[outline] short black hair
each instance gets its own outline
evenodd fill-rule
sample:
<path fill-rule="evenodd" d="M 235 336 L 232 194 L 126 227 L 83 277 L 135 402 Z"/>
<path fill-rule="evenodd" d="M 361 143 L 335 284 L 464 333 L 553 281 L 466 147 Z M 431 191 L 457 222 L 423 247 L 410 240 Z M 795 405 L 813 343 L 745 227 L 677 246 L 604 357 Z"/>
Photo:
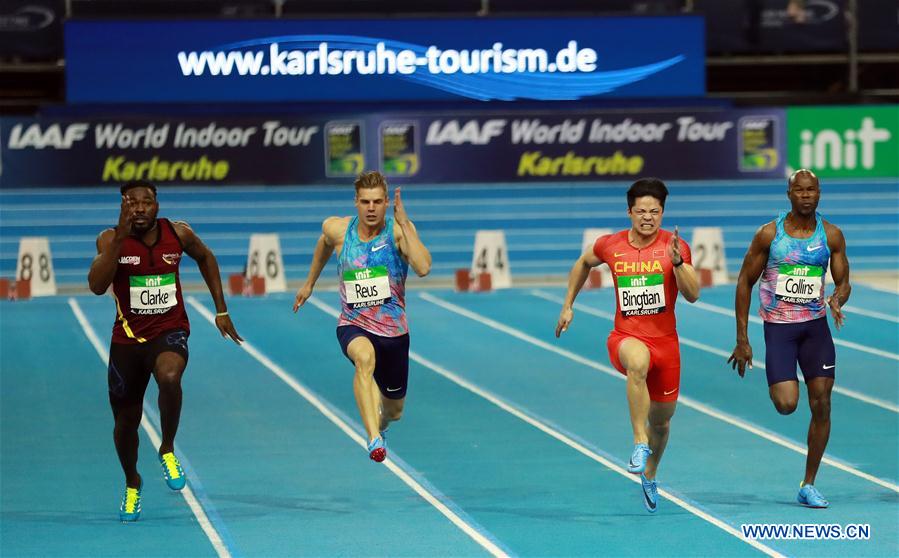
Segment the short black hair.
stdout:
<path fill-rule="evenodd" d="M 150 189 L 153 193 L 155 198 L 157 194 L 157 190 L 156 186 L 148 181 L 144 180 L 133 180 L 128 182 L 121 186 L 120 191 L 123 196 L 127 191 L 128 191 L 134 188 L 138 188 L 140 187 Z"/>
<path fill-rule="evenodd" d="M 648 177 L 639 179 L 633 183 L 627 192 L 627 200 L 629 209 L 633 207 L 637 198 L 646 196 L 650 196 L 658 199 L 663 210 L 668 193 L 668 189 L 662 180 L 652 177 Z"/>

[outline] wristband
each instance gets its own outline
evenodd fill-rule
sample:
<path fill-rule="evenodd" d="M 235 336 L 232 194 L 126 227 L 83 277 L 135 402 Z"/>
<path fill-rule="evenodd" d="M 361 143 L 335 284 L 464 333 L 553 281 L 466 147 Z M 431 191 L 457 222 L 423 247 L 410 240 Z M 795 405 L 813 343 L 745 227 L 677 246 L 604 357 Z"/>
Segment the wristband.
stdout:
<path fill-rule="evenodd" d="M 216 313 L 216 317 L 222 317 L 229 316 L 229 312 L 227 311 L 223 312 L 220 312 Z"/>

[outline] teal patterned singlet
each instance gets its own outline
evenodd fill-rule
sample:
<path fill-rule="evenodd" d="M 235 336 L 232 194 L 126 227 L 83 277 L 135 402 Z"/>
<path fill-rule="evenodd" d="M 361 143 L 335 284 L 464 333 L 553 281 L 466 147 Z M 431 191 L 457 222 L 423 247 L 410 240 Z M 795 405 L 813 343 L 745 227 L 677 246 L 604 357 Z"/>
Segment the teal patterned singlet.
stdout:
<path fill-rule="evenodd" d="M 816 229 L 810 238 L 802 239 L 789 236 L 784 229 L 784 223 L 787 213 L 783 211 L 776 220 L 776 235 L 771 244 L 767 265 L 762 275 L 759 288 L 760 304 L 759 313 L 764 321 L 776 323 L 790 323 L 809 321 L 826 315 L 826 306 L 824 300 L 826 273 L 830 257 L 830 253 L 821 215 L 816 213 Z"/>
<path fill-rule="evenodd" d="M 387 337 L 396 337 L 409 333 L 405 312 L 405 281 L 408 274 L 408 264 L 401 257 L 394 240 L 394 222 L 392 218 L 388 218 L 380 235 L 367 242 L 360 241 L 358 231 L 358 217 L 353 217 L 349 223 L 338 259 L 338 278 L 342 309 L 337 326 L 354 325 L 374 334 Z"/>

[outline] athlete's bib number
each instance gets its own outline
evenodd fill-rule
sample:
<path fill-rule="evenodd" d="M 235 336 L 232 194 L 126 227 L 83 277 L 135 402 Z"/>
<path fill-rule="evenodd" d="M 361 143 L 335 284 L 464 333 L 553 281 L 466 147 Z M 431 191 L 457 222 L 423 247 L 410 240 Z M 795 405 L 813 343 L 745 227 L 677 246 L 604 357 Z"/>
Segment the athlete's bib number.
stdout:
<path fill-rule="evenodd" d="M 174 273 L 145 276 L 130 276 L 130 306 L 133 313 L 147 315 L 165 313 L 178 304 L 176 295 L 177 287 Z"/>
<path fill-rule="evenodd" d="M 382 305 L 391 299 L 388 270 L 384 265 L 369 268 L 345 271 L 343 277 L 348 307 L 355 309 Z"/>
<path fill-rule="evenodd" d="M 785 302 L 796 304 L 807 304 L 820 298 L 823 285 L 823 268 L 819 266 L 779 265 L 775 294 L 776 298 Z"/>
<path fill-rule="evenodd" d="M 617 280 L 618 284 L 618 294 L 620 310 L 623 316 L 637 316 L 657 314 L 665 310 L 664 274 L 646 274 L 640 275 L 619 276 Z"/>

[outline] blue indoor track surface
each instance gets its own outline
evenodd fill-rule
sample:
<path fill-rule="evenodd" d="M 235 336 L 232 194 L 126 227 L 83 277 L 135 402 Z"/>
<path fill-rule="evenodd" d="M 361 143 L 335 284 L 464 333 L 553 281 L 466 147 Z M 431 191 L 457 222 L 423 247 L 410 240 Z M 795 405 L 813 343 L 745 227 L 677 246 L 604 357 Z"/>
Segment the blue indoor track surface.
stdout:
<path fill-rule="evenodd" d="M 292 313 L 293 293 L 229 299 L 230 315 L 246 343 L 242 348 L 222 338 L 209 320 L 214 309 L 207 292 L 186 293 L 192 328 L 177 449 L 188 474 L 188 491 L 173 493 L 163 483 L 153 444 L 159 429 L 154 381 L 147 393 L 139 465 L 144 481 L 142 518 L 131 525 L 117 521 L 124 479 L 113 447 L 105 362 L 115 309 L 109 296 L 60 296 L 0 304 L 0 556 L 92 557 L 471 556 L 896 556 L 899 542 L 899 295 L 855 284 L 842 331 L 830 324 L 837 344 L 836 388 L 832 398 L 832 433 L 816 485 L 831 502 L 830 509 L 806 509 L 795 502 L 805 463 L 805 439 L 810 416 L 804 385 L 796 413 L 779 416 L 768 398 L 761 324 L 751 321 L 749 331 L 757 365 L 742 380 L 725 362 L 734 345 L 733 285 L 706 288 L 696 306 L 677 301 L 682 363 L 680 398 L 659 475 L 661 493 L 656 515 L 645 512 L 638 478 L 624 471 L 632 446 L 624 377 L 609 366 L 605 343 L 614 310 L 614 294 L 607 289 L 581 291 L 570 330 L 557 340 L 553 335 L 564 287 L 516 288 L 480 294 L 434 288 L 409 289 L 406 302 L 411 332 L 410 382 L 404 418 L 390 427 L 388 460 L 380 465 L 369 460 L 352 390 L 353 366 L 341 353 L 335 334 L 338 293 L 320 289 L 297 314 Z M 869 538 L 858 540 L 753 539 L 742 536 L 741 526 L 756 524 L 867 526 Z"/>

